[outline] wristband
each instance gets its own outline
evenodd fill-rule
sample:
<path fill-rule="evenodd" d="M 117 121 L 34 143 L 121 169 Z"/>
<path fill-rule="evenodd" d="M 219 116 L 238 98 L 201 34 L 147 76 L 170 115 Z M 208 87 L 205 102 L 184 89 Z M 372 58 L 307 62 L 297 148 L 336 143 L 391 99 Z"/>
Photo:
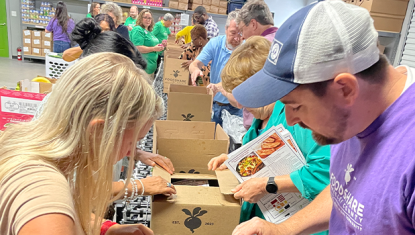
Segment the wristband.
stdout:
<path fill-rule="evenodd" d="M 106 233 L 109 229 L 111 227 L 116 224 L 118 224 L 109 220 L 108 220 L 106 221 L 103 223 L 102 222 L 100 233 L 100 235 L 105 235 Z"/>

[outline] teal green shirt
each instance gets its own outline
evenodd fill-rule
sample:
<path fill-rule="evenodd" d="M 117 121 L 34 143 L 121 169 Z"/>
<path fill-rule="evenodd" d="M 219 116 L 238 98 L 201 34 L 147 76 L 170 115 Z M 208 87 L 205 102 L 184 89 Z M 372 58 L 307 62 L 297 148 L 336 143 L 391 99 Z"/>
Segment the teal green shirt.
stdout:
<path fill-rule="evenodd" d="M 279 101 L 277 101 L 272 114 L 266 126 L 263 130 L 264 132 L 274 126 L 281 124 L 291 133 L 306 160 L 307 165 L 296 171 L 291 173 L 290 177 L 294 184 L 299 190 L 303 197 L 311 201 L 329 184 L 330 148 L 329 146 L 320 146 L 313 140 L 311 131 L 300 127 L 299 125 L 291 126 L 288 125 L 285 117 L 285 106 Z M 256 216 L 265 219 L 258 205 L 244 202 L 242 208 L 240 222 L 244 222 Z M 259 136 L 258 132 L 262 124 L 262 120 L 254 119 L 253 123 L 243 139 L 243 144 L 247 143 Z M 327 231 L 317 234 L 328 234 L 328 231 Z"/>
<path fill-rule="evenodd" d="M 157 38 L 153 35 L 153 33 L 148 31 L 144 29 L 140 26 L 136 26 L 136 28 L 135 26 L 131 32 L 130 37 L 130 38 L 132 42 L 135 46 L 140 46 L 153 47 L 159 44 L 159 42 Z M 153 74 L 157 67 L 158 52 L 151 52 L 149 53 L 142 53 L 143 58 L 147 60 L 147 66 L 146 70 L 145 70 L 147 74 Z"/>
<path fill-rule="evenodd" d="M 169 28 L 165 27 L 162 21 L 160 21 L 156 23 L 152 32 L 154 35 L 159 41 L 159 43 L 162 43 L 163 40 L 167 40 L 168 39 L 168 35 L 172 34 L 171 33 Z"/>
<path fill-rule="evenodd" d="M 93 18 L 91 13 L 88 13 L 86 17 L 87 18 Z"/>
<path fill-rule="evenodd" d="M 131 18 L 133 17 L 128 17 L 125 22 L 124 24 L 126 27 L 130 26 L 128 27 L 134 28 L 136 25 L 136 19 Z M 129 33 L 131 37 L 131 34 L 132 30 L 129 30 Z"/>

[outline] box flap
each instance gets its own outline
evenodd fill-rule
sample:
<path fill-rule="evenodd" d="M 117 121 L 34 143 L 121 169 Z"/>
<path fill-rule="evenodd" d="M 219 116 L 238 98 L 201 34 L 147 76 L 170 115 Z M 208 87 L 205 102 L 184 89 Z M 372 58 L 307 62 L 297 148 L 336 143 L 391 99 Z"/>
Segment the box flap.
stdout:
<path fill-rule="evenodd" d="M 165 202 L 177 204 L 196 205 L 200 206 L 203 205 L 226 206 L 236 207 L 240 207 L 240 201 L 236 199 L 231 195 L 225 195 L 220 192 L 219 188 L 215 187 L 209 187 L 187 186 L 177 185 L 175 187 L 178 194 L 169 198 L 163 195 L 156 195 L 153 199 L 153 203 L 161 202 Z"/>
<path fill-rule="evenodd" d="M 194 86 L 185 85 L 171 84 L 170 86 L 169 93 L 174 92 L 188 93 L 201 94 L 209 95 L 209 91 L 206 87 Z"/>
<path fill-rule="evenodd" d="M 153 167 L 153 176 L 159 176 L 168 181 L 169 182 L 171 182 L 171 175 L 165 170 L 161 167 L 157 165 Z"/>
<path fill-rule="evenodd" d="M 178 121 L 164 120 L 160 120 L 155 122 L 154 126 L 154 130 L 156 130 L 152 132 L 157 132 L 157 137 L 159 140 L 163 138 L 166 139 L 211 139 L 213 140 L 215 136 L 214 134 L 215 130 L 214 129 L 215 123 L 211 122 L 188 122 Z"/>
<path fill-rule="evenodd" d="M 202 121 L 209 122 L 211 121 L 212 103 L 213 96 L 208 94 L 194 93 L 171 92 L 172 90 L 171 88 L 170 90 L 168 102 L 167 120 L 192 121 Z M 201 89 L 206 93 L 206 87 Z M 172 84 L 170 88 L 174 85 Z"/>
<path fill-rule="evenodd" d="M 203 180 L 217 180 L 217 176 L 216 176 L 212 174 L 198 174 L 180 173 L 175 173 L 170 177 L 173 179 L 186 179 Z"/>
<path fill-rule="evenodd" d="M 230 191 L 233 189 L 238 185 L 239 185 L 239 183 L 237 179 L 229 169 L 221 171 L 218 171 L 220 170 L 215 171 L 218 181 L 220 190 L 222 194 L 228 195 L 232 195 L 234 194 Z"/>

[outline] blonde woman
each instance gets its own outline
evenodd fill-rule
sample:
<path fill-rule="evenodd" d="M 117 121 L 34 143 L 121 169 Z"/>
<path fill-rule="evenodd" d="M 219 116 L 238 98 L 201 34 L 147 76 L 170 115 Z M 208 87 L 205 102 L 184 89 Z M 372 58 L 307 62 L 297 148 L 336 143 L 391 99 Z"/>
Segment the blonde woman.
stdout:
<path fill-rule="evenodd" d="M 127 26 L 123 25 L 122 26 L 122 21 L 123 17 L 122 14 L 122 10 L 120 6 L 113 2 L 108 2 L 101 6 L 101 13 L 104 14 L 108 14 L 113 20 L 115 24 L 116 32 L 123 36 L 125 39 L 130 40 L 129 31 Z"/>
<path fill-rule="evenodd" d="M 153 122 L 163 111 L 161 98 L 156 95 L 141 69 L 125 56 L 113 53 L 97 53 L 81 60 L 66 71 L 56 85 L 39 119 L 31 122 L 16 124 L 9 127 L 0 136 L 0 234 L 5 235 L 45 235 L 100 234 L 101 223 L 108 205 L 116 198 L 129 197 L 142 194 L 142 191 L 135 190 L 134 195 L 125 194 L 123 189 L 116 197 L 112 196 L 112 167 L 117 160 L 136 152 L 136 142 L 145 136 Z M 141 225 L 133 225 L 134 234 L 154 234 L 148 229 Z M 134 167 L 133 158 L 130 158 L 129 175 Z M 107 234 L 114 234 L 111 230 L 114 226 L 109 229 Z M 124 188 L 131 183 L 127 180 Z M 91 213 L 95 215 L 91 221 Z"/>

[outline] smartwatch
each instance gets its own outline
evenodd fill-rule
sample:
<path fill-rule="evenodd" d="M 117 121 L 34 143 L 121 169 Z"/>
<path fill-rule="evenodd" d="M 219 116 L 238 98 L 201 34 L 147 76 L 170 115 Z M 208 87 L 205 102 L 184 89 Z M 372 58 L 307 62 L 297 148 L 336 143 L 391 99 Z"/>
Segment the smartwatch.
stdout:
<path fill-rule="evenodd" d="M 277 194 L 278 188 L 278 187 L 274 180 L 274 177 L 269 177 L 269 179 L 266 186 L 266 191 L 271 194 Z"/>

